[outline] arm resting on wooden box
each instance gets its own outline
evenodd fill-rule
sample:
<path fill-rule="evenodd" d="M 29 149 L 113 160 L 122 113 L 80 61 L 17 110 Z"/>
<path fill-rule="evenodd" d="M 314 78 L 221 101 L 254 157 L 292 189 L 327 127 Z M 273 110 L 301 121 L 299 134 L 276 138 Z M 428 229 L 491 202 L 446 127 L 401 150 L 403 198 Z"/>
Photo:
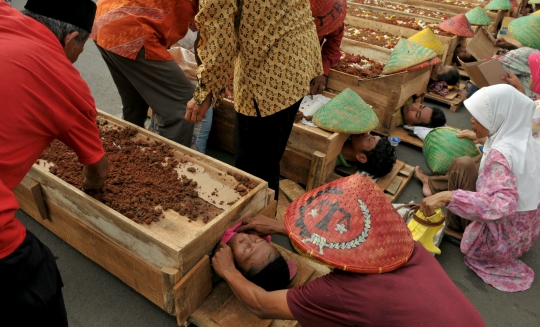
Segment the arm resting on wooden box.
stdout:
<path fill-rule="evenodd" d="M 269 292 L 249 281 L 243 276 L 241 272 L 237 270 L 234 264 L 233 254 L 230 247 L 224 244 L 217 250 L 212 259 L 212 265 L 217 274 L 223 278 L 228 284 L 236 296 L 258 317 L 262 319 L 280 319 L 295 320 L 288 306 L 286 296 L 288 290 L 281 290 Z"/>

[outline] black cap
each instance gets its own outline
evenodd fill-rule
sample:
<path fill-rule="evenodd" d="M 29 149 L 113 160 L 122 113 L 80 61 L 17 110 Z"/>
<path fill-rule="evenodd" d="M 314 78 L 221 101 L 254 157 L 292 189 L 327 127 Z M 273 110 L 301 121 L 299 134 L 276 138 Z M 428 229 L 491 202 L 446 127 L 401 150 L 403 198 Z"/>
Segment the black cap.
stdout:
<path fill-rule="evenodd" d="M 90 0 L 28 0 L 28 1 L 24 8 L 34 13 L 68 23 L 72 24 L 89 32 L 91 32 L 96 12 L 96 4 Z"/>

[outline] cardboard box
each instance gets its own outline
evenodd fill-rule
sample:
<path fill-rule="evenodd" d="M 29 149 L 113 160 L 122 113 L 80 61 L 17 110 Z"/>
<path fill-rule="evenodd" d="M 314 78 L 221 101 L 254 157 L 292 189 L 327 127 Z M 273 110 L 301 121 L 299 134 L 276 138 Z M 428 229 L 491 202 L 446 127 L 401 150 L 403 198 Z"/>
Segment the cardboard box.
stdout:
<path fill-rule="evenodd" d="M 497 35 L 497 38 L 503 38 L 507 41 L 519 47 L 523 46 L 520 42 L 516 40 L 510 32 L 508 28 L 509 25 L 511 21 L 515 19 L 516 18 L 510 17 L 504 17 L 503 21 L 502 22 L 501 27 Z"/>
<path fill-rule="evenodd" d="M 492 85 L 499 84 L 505 84 L 506 82 L 500 78 L 502 76 L 506 76 L 507 74 L 498 59 L 484 60 L 469 63 L 465 63 L 458 58 L 459 61 L 464 70 L 467 72 L 471 80 L 476 86 L 480 88 Z"/>
<path fill-rule="evenodd" d="M 477 30 L 475 35 L 469 42 L 467 46 L 468 52 L 472 54 L 476 59 L 481 60 L 487 59 L 492 57 L 500 49 L 494 46 L 495 40 L 490 34 L 485 27 L 482 27 Z"/>

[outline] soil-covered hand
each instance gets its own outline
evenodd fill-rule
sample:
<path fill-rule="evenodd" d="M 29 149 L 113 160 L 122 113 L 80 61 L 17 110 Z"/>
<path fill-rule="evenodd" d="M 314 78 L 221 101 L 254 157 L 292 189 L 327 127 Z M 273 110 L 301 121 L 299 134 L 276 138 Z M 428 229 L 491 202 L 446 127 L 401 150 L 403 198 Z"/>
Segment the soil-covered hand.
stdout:
<path fill-rule="evenodd" d="M 324 91 L 326 83 L 326 77 L 325 75 L 321 75 L 312 79 L 311 83 L 310 84 L 310 95 L 320 94 Z"/>
<path fill-rule="evenodd" d="M 253 217 L 243 219 L 242 225 L 236 229 L 236 232 L 241 233 L 249 233 L 258 235 L 262 235 L 283 234 L 284 230 L 284 226 L 283 221 L 279 220 L 272 219 L 261 215 L 257 215 Z"/>
<path fill-rule="evenodd" d="M 230 247 L 226 243 L 220 242 L 217 247 L 212 258 L 212 263 L 211 261 L 212 266 L 217 274 L 218 275 L 223 278 L 226 273 L 232 271 L 236 270 L 234 263 L 234 259 L 232 251 Z"/>
<path fill-rule="evenodd" d="M 508 72 L 507 73 L 508 76 L 502 76 L 501 79 L 505 81 L 509 84 L 514 87 L 519 91 L 524 94 L 525 94 L 525 90 L 523 85 L 519 79 L 514 73 Z"/>
<path fill-rule="evenodd" d="M 444 191 L 430 196 L 423 199 L 419 210 L 427 217 L 431 216 L 435 213 L 435 209 L 444 207 L 451 201 L 452 197 L 452 191 Z"/>

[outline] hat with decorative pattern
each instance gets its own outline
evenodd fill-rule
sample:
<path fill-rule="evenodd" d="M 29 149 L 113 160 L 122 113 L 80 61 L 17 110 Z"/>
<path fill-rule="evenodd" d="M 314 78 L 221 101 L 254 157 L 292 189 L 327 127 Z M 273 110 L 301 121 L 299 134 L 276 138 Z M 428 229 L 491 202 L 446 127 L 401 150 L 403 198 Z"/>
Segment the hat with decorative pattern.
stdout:
<path fill-rule="evenodd" d="M 510 1 L 508 0 L 493 0 L 485 6 L 484 9 L 489 10 L 495 10 L 493 11 L 500 10 L 510 10 L 512 7 L 512 5 Z"/>
<path fill-rule="evenodd" d="M 414 66 L 434 58 L 438 55 L 434 51 L 411 41 L 401 38 L 392 51 L 385 65 L 382 74 L 390 74 L 405 70 L 406 68 Z"/>
<path fill-rule="evenodd" d="M 408 40 L 425 47 L 434 51 L 438 55 L 444 54 L 444 46 L 437 37 L 431 30 L 430 28 L 426 28 L 419 32 L 408 38 Z"/>
<path fill-rule="evenodd" d="M 528 15 L 511 21 L 508 28 L 510 32 L 514 37 L 518 41 L 525 46 L 537 49 L 540 49 L 540 15 Z"/>
<path fill-rule="evenodd" d="M 439 24 L 439 28 L 445 31 L 453 34 L 458 36 L 465 37 L 469 38 L 474 37 L 474 32 L 465 14 L 459 14 Z"/>
<path fill-rule="evenodd" d="M 347 8 L 347 4 L 346 0 L 310 0 L 311 10 L 316 26 L 318 36 L 321 37 L 329 34 L 333 32 L 341 26 L 345 20 Z"/>
<path fill-rule="evenodd" d="M 491 25 L 491 21 L 489 17 L 485 11 L 480 7 L 478 6 L 471 10 L 466 13 L 465 14 L 466 17 L 471 25 L 486 26 L 487 26 Z"/>
<path fill-rule="evenodd" d="M 354 174 L 348 177 L 342 178 L 307 192 L 291 203 L 285 213 L 284 223 L 291 242 L 298 251 L 306 256 L 338 269 L 359 273 L 372 274 L 389 272 L 399 268 L 407 262 L 412 254 L 414 246 L 412 235 L 406 224 L 397 213 L 384 193 L 372 179 L 358 174 Z"/>

